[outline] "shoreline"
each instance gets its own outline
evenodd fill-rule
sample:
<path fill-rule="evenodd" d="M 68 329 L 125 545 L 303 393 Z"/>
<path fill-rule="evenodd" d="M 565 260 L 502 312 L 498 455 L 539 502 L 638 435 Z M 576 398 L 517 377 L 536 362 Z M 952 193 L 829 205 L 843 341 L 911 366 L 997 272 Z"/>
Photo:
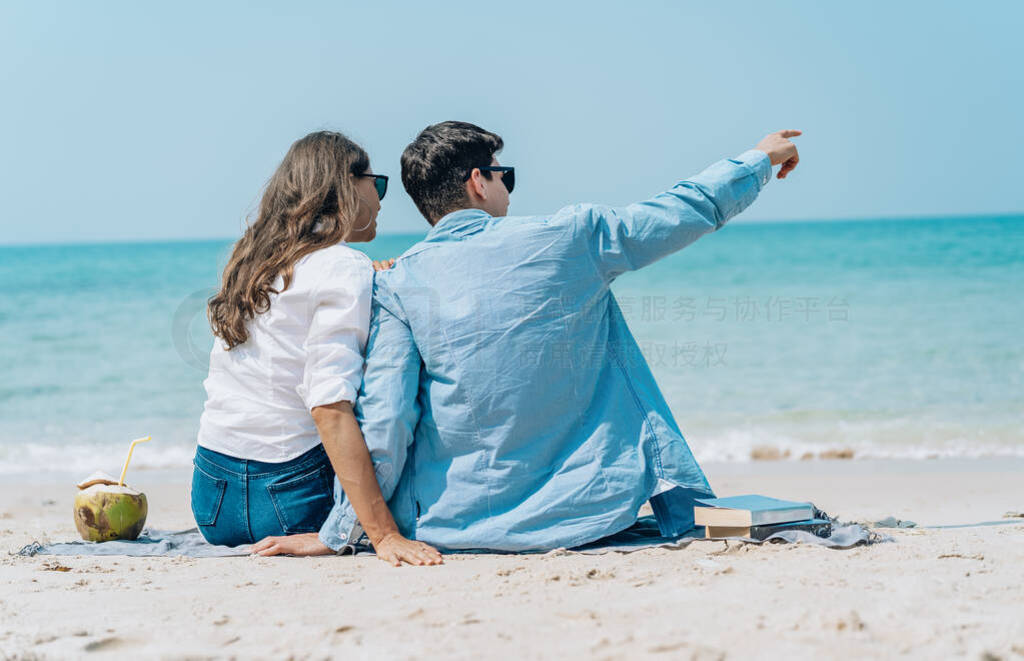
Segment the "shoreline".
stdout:
<path fill-rule="evenodd" d="M 823 510 L 846 521 L 877 521 L 889 516 L 913 521 L 922 526 L 963 525 L 1000 519 L 1009 511 L 1024 512 L 1024 458 L 867 459 L 791 461 L 708 462 L 701 465 L 711 485 L 719 496 L 753 492 L 796 501 L 810 501 Z M 11 508 L 54 514 L 48 501 L 71 503 L 76 491 L 75 484 L 86 476 L 71 472 L 51 471 L 6 474 L 0 488 L 0 518 Z M 133 487 L 156 495 L 150 498 L 150 523 L 167 514 L 173 521 L 191 523 L 188 505 L 192 467 L 152 469 L 132 468 L 127 482 Z M 1005 496 L 1006 506 L 998 505 L 998 494 Z"/>

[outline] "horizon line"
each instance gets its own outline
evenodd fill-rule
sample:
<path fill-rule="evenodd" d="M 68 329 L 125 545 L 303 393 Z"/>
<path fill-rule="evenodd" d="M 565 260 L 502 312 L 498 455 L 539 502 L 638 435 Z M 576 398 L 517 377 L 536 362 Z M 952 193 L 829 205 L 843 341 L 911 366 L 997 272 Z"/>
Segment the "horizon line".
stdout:
<path fill-rule="evenodd" d="M 729 223 L 730 225 L 743 224 L 816 224 L 850 222 L 864 222 L 885 221 L 908 222 L 980 218 L 999 219 L 1024 218 L 1024 211 L 1015 212 L 931 215 L 927 216 L 909 215 L 858 217 L 772 219 L 738 219 Z M 32 247 L 83 246 L 147 244 L 162 243 L 190 243 L 235 241 L 238 237 L 175 237 L 86 239 L 69 241 L 46 241 L 0 242 L 0 248 Z M 375 238 L 390 236 L 414 236 L 427 234 L 429 227 L 420 232 L 413 231 L 399 232 L 380 232 Z"/>

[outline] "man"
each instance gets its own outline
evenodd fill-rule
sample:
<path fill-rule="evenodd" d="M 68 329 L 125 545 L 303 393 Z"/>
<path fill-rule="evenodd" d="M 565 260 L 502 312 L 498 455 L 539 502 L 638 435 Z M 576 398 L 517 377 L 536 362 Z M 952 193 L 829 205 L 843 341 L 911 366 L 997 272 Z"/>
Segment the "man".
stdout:
<path fill-rule="evenodd" d="M 377 273 L 364 379 L 356 409 L 383 493 L 403 534 L 443 549 L 540 550 L 577 546 L 623 530 L 635 522 L 639 508 L 649 499 L 663 535 L 678 535 L 692 528 L 694 498 L 713 495 L 629 330 L 609 286 L 619 274 L 643 267 L 718 229 L 751 204 L 771 176 L 771 165 L 782 165 L 777 177 L 783 178 L 799 163 L 792 130 L 773 133 L 738 158 L 721 161 L 654 198 L 622 208 L 581 203 L 544 216 L 506 217 L 515 174 L 495 159 L 503 144 L 501 137 L 468 123 L 449 121 L 427 127 L 402 154 L 402 184 L 432 227 L 425 239 L 403 254 L 389 271 Z M 338 501 L 318 537 L 280 538 L 273 551 L 309 554 L 342 550 L 362 536 L 352 508 L 337 488 Z"/>

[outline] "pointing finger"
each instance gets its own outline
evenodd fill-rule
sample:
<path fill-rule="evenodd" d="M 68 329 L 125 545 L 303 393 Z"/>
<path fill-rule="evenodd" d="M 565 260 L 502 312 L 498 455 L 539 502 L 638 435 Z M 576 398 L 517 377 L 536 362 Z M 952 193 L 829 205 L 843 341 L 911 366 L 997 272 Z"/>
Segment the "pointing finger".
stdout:
<path fill-rule="evenodd" d="M 784 138 L 789 138 L 798 136 L 802 135 L 802 131 L 798 130 L 783 130 L 778 132 L 778 136 L 779 135 Z"/>

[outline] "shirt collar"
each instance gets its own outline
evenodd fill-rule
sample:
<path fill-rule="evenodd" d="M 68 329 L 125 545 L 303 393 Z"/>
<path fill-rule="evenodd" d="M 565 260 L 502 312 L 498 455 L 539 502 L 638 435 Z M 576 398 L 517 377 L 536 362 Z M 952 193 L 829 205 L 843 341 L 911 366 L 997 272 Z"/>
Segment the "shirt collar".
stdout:
<path fill-rule="evenodd" d="M 458 238 L 475 233 L 482 229 L 493 216 L 480 209 L 470 208 L 456 211 L 443 216 L 428 232 L 426 238 L 428 240 L 451 236 Z"/>

